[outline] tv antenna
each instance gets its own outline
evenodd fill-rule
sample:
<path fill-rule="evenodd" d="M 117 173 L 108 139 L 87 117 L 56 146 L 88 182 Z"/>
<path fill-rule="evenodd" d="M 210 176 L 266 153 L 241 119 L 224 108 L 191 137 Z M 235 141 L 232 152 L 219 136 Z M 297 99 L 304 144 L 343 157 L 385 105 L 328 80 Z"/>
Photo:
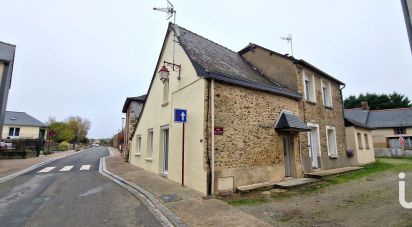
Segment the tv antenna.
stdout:
<path fill-rule="evenodd" d="M 166 13 L 167 18 L 165 19 L 168 20 L 173 16 L 174 18 L 174 24 L 176 21 L 176 10 L 174 10 L 174 7 L 172 3 L 168 0 L 167 1 L 167 7 L 162 8 L 154 7 L 153 10 L 162 12 Z"/>
<path fill-rule="evenodd" d="M 280 39 L 285 40 L 287 43 L 288 44 L 290 43 L 291 54 L 292 58 L 294 54 L 293 53 L 293 41 L 292 36 L 293 35 L 289 34 L 285 36 L 281 36 Z"/>
<path fill-rule="evenodd" d="M 176 24 L 176 10 L 174 10 L 174 7 L 172 3 L 168 0 L 167 1 L 167 7 L 159 8 L 157 7 L 153 7 L 153 10 L 162 12 L 166 13 L 166 20 L 169 20 L 173 15 L 173 22 L 175 26 Z M 176 35 L 174 32 L 173 43 L 173 60 L 172 62 L 174 65 L 175 61 L 175 47 L 176 39 Z"/>

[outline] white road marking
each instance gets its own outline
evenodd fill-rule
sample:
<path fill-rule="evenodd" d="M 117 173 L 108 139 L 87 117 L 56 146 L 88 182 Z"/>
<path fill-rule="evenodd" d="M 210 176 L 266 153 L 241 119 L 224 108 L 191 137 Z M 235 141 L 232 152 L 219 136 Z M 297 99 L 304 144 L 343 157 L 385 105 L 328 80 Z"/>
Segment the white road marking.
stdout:
<path fill-rule="evenodd" d="M 82 165 L 80 169 L 81 170 L 89 170 L 91 166 L 92 165 Z"/>
<path fill-rule="evenodd" d="M 69 171 L 75 166 L 66 166 L 61 169 L 58 171 Z"/>
<path fill-rule="evenodd" d="M 46 173 L 54 169 L 56 167 L 47 167 L 43 169 L 39 171 L 37 172 L 39 173 Z"/>

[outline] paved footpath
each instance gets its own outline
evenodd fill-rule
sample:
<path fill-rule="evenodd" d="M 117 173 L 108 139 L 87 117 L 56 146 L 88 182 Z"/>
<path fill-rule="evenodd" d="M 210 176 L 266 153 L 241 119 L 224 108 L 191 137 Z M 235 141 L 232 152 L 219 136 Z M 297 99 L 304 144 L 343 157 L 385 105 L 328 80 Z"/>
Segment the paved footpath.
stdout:
<path fill-rule="evenodd" d="M 260 220 L 255 217 L 237 209 L 217 199 L 202 199 L 203 195 L 187 187 L 182 188 L 181 185 L 161 176 L 123 162 L 121 155 L 117 149 L 112 148 L 113 156 L 106 158 L 106 166 L 109 171 L 143 188 L 151 193 L 160 200 L 160 196 L 170 194 L 177 194 L 181 200 L 164 204 L 186 224 L 190 226 L 271 226 Z"/>
<path fill-rule="evenodd" d="M 99 173 L 100 158 L 109 155 L 108 149 L 103 147 L 91 148 L 73 155 L 53 161 L 7 181 L 0 183 L 0 226 L 12 227 L 17 226 L 130 226 L 161 226 L 165 223 L 144 205 L 145 201 L 141 200 L 108 178 Z"/>

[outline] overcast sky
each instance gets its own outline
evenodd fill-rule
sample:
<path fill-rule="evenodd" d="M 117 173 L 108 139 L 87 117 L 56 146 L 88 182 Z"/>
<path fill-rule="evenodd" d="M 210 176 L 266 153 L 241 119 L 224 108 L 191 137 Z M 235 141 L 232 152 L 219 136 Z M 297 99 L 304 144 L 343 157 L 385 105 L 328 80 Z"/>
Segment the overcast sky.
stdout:
<path fill-rule="evenodd" d="M 164 14 L 151 10 L 155 6 L 162 7 L 166 5 L 164 0 L 139 1 L 133 0 L 16 0 L 10 1 L 0 0 L 0 40 L 17 45 L 12 85 L 7 110 L 24 111 L 43 121 L 54 115 L 59 121 L 75 114 L 90 119 L 93 125 L 88 135 L 92 138 L 110 137 L 121 129 L 122 107 L 127 96 L 138 96 L 146 93 L 152 76 L 168 23 Z M 335 1 L 326 0 L 240 1 L 225 1 L 213 0 L 205 1 L 171 0 L 177 11 L 177 24 L 238 52 L 251 41 L 280 53 L 290 53 L 289 45 L 278 38 L 289 33 L 293 35 L 294 53 L 295 57 L 309 62 L 346 83 L 343 96 L 365 92 L 387 93 L 397 91 L 412 98 L 412 56 L 409 46 L 400 0 L 357 0 Z"/>

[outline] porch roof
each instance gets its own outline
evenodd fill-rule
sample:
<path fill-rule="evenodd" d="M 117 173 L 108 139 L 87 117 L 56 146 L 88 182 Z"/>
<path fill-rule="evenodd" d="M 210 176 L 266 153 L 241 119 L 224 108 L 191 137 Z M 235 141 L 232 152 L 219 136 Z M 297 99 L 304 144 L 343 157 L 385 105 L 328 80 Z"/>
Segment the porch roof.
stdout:
<path fill-rule="evenodd" d="M 282 112 L 275 126 L 275 130 L 278 131 L 301 132 L 310 131 L 310 129 L 307 125 L 291 112 Z"/>

